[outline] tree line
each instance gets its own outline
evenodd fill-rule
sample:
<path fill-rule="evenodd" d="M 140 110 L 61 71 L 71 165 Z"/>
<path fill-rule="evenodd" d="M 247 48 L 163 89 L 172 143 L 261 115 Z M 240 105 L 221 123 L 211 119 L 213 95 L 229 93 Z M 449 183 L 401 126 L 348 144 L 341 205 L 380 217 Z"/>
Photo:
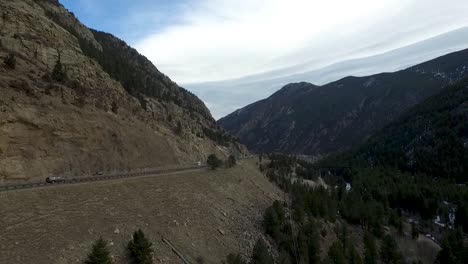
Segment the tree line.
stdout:
<path fill-rule="evenodd" d="M 443 206 L 449 204 L 455 211 L 456 219 L 452 230 L 446 229 L 446 237 L 442 241 L 442 250 L 439 254 L 436 263 L 468 263 L 468 248 L 464 246 L 462 232 L 467 230 L 467 208 L 463 202 L 468 198 L 466 188 L 446 179 L 435 180 L 427 175 L 416 175 L 389 168 L 359 168 L 339 169 L 332 171 L 320 171 L 329 188 L 319 187 L 312 188 L 291 180 L 291 175 L 312 179 L 316 179 L 318 174 L 316 165 L 306 164 L 293 156 L 279 155 L 269 155 L 269 162 L 261 167 L 262 171 L 291 197 L 291 205 L 288 213 L 281 203 L 277 202 L 265 212 L 264 223 L 265 233 L 275 241 L 282 260 L 288 259 L 290 263 L 361 263 L 353 250 L 348 247 L 345 239 L 340 239 L 339 243 L 329 249 L 327 260 L 318 261 L 311 252 L 315 252 L 314 245 L 317 245 L 317 227 L 314 232 L 309 232 L 316 223 L 313 219 L 323 219 L 333 222 L 344 220 L 346 224 L 361 226 L 365 232 L 364 240 L 365 252 L 361 259 L 362 263 L 378 263 L 379 258 L 383 263 L 404 263 L 404 259 L 396 246 L 395 240 L 383 230 L 385 226 L 392 226 L 400 233 L 402 233 L 404 218 L 403 213 L 420 216 L 422 224 L 431 223 L 437 214 L 445 224 L 450 227 L 450 218 L 443 214 Z M 413 223 L 411 235 L 415 240 L 419 234 L 419 227 Z M 304 233 L 309 239 L 315 237 L 315 242 L 302 239 Z M 346 184 L 351 184 L 351 190 L 346 190 Z M 380 241 L 380 250 L 376 246 L 376 240 Z M 297 248 L 295 252 L 292 248 L 295 242 Z M 292 220 L 284 216 L 289 214 Z M 308 247 L 309 251 L 303 249 Z"/>
<path fill-rule="evenodd" d="M 132 264 L 153 264 L 153 253 L 152 244 L 145 236 L 142 230 L 140 229 L 135 231 L 131 239 L 128 243 L 126 248 L 127 252 L 127 260 Z M 110 251 L 108 247 L 108 242 L 103 239 L 104 238 L 100 238 L 92 245 L 92 249 L 87 257 L 84 263 L 87 264 L 112 264 L 113 262 Z"/>

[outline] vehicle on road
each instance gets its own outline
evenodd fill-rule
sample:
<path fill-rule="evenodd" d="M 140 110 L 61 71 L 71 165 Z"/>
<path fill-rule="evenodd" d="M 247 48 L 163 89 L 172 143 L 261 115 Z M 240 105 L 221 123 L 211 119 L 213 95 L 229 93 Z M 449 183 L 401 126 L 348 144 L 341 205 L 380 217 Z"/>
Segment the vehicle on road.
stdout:
<path fill-rule="evenodd" d="M 94 174 L 100 176 L 104 175 L 105 174 L 101 171 L 99 171 Z"/>
<path fill-rule="evenodd" d="M 47 177 L 46 180 L 47 183 L 53 183 L 51 184 L 58 183 L 63 183 L 65 182 L 65 178 L 61 177 Z"/>

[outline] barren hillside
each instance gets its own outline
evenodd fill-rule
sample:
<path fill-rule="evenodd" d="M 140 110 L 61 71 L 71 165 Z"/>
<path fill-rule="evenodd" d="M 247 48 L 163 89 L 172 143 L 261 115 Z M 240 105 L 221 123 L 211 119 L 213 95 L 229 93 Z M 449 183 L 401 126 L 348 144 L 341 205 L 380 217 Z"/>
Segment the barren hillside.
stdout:
<path fill-rule="evenodd" d="M 210 171 L 206 170 L 181 174 L 142 178 L 128 180 L 59 187 L 30 191 L 0 193 L 0 202 L 2 206 L 2 216 L 0 220 L 0 263 L 49 264 L 82 263 L 90 249 L 92 242 L 101 236 L 111 242 L 111 251 L 117 263 L 123 263 L 124 248 L 132 233 L 141 227 L 154 244 L 156 263 L 182 263 L 162 240 L 162 236 L 168 239 L 187 257 L 193 262 L 200 256 L 208 263 L 220 263 L 228 253 L 237 252 L 245 255 L 250 254 L 254 242 L 262 233 L 260 223 L 264 210 L 276 199 L 281 199 L 281 192 L 260 173 L 253 161 L 243 161 L 241 165 L 229 170 Z"/>
<path fill-rule="evenodd" d="M 222 155 L 242 151 L 242 147 L 218 129 L 207 108 L 198 98 L 179 86 L 162 73 L 144 57 L 120 40 L 111 35 L 88 29 L 55 0 L 0 0 L 0 121 L 0 182 L 17 179 L 44 178 L 51 175 L 78 175 L 100 171 L 108 171 L 194 162 L 205 159 L 211 153 Z"/>

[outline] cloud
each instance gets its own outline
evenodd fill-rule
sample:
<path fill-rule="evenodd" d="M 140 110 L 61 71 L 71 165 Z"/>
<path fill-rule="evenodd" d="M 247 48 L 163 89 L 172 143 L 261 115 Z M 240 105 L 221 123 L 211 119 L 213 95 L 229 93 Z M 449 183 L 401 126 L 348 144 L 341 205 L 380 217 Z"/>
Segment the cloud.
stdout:
<path fill-rule="evenodd" d="M 201 97 L 217 118 L 237 108 L 267 96 L 286 81 L 307 81 L 315 83 L 340 77 L 344 74 L 363 71 L 337 71 L 324 75 L 319 74 L 324 67 L 344 61 L 377 55 L 468 25 L 468 1 L 463 0 L 254 0 L 108 0 L 61 0 L 65 5 L 77 13 L 79 18 L 94 28 L 112 33 L 122 38 L 148 57 L 160 70 Z M 391 67 L 384 67 L 384 63 L 373 65 L 368 73 L 394 69 L 404 65 L 395 62 L 400 61 L 397 57 Z M 447 43 L 438 43 L 436 49 L 441 53 Z M 425 50 L 416 50 L 425 55 Z"/>
<path fill-rule="evenodd" d="M 234 80 L 228 80 L 217 82 L 210 82 L 187 84 L 184 86 L 193 91 L 206 102 L 212 113 L 216 119 L 224 116 L 238 109 L 258 100 L 264 99 L 288 83 L 305 81 L 318 85 L 322 85 L 337 80 L 346 76 L 365 76 L 381 72 L 391 72 L 403 69 L 432 59 L 449 53 L 468 48 L 468 26 L 460 29 L 414 44 L 377 55 L 363 58 L 344 61 L 316 70 L 293 74 L 295 69 L 291 71 L 286 70 L 266 73 L 259 75 L 246 77 Z"/>
<path fill-rule="evenodd" d="M 134 43 L 135 47 L 154 62 L 160 69 L 178 82 L 186 83 L 229 79 L 302 65 L 297 71 L 312 70 L 341 60 L 376 54 L 457 28 L 467 24 L 468 1 L 462 0 L 443 1 L 439 0 L 354 0 L 329 0 L 325 1 L 309 0 L 240 0 L 236 1 L 218 0 L 203 0 L 185 3 L 178 14 L 181 22 L 166 27 L 144 37 Z"/>

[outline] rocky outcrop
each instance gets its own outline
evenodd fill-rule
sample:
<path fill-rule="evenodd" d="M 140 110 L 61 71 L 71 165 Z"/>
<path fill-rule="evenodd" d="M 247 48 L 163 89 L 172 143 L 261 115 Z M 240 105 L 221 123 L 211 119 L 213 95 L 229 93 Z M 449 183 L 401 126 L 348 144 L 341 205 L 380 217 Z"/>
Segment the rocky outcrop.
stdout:
<path fill-rule="evenodd" d="M 78 175 L 101 171 L 112 171 L 190 163 L 205 159 L 211 153 L 222 155 L 244 152 L 242 147 L 218 129 L 208 110 L 198 98 L 178 86 L 154 67 L 149 61 L 127 46 L 116 48 L 130 50 L 132 55 L 132 66 L 147 74 L 149 78 L 164 80 L 160 86 L 152 87 L 156 93 L 145 92 L 146 86 L 133 94 L 124 83 L 103 67 L 102 62 L 106 60 L 104 49 L 95 37 L 95 32 L 88 29 L 55 0 L 24 0 L 14 1 L 0 0 L 0 89 L 1 93 L 0 104 L 0 182 L 13 179 L 30 179 L 46 177 L 50 175 Z M 83 40 L 102 56 L 101 62 L 83 50 Z M 164 94 L 164 89 L 170 90 L 172 97 L 157 97 L 158 93 Z M 3 62 L 12 56 L 15 62 L 13 66 Z"/>

